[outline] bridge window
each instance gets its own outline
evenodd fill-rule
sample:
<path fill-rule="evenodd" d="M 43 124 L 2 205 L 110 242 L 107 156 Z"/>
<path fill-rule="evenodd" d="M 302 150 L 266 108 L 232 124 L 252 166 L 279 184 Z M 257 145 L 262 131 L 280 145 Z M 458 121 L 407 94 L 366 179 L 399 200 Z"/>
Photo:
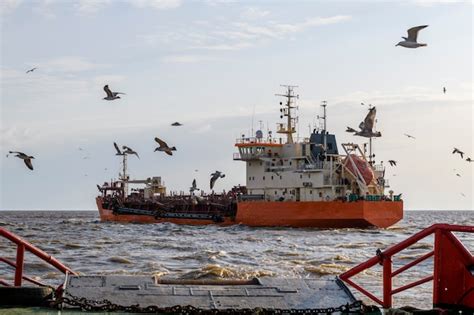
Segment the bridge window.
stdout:
<path fill-rule="evenodd" d="M 272 175 L 271 177 L 272 181 L 274 178 Z"/>
<path fill-rule="evenodd" d="M 263 180 L 265 180 L 265 176 L 263 176 Z"/>

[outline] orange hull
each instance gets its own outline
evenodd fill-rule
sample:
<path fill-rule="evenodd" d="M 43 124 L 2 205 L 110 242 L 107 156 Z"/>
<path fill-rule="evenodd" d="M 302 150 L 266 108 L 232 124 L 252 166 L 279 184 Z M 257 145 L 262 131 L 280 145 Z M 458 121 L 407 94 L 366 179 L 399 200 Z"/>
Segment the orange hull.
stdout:
<path fill-rule="evenodd" d="M 339 201 L 293 202 L 275 202 L 259 201 L 239 202 L 235 218 L 226 217 L 223 222 L 217 223 L 211 220 L 179 218 L 156 218 L 152 216 L 142 215 L 114 214 L 113 211 L 102 207 L 102 200 L 99 196 L 96 200 L 101 220 L 129 223 L 157 223 L 168 222 L 177 224 L 198 225 L 216 224 L 221 225 L 241 224 L 258 227 L 271 226 L 306 227 L 329 228 L 358 228 L 373 227 L 386 228 L 400 221 L 403 217 L 403 202 L 379 201 L 368 201 L 346 202 Z"/>

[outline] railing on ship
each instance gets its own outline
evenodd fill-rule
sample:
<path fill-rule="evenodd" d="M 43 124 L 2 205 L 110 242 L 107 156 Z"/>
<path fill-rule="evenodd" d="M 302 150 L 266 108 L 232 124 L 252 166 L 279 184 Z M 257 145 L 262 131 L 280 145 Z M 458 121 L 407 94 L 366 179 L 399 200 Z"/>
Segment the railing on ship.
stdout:
<path fill-rule="evenodd" d="M 68 273 L 76 275 L 76 273 L 56 259 L 45 252 L 19 237 L 13 233 L 3 228 L 0 228 L 0 235 L 13 243 L 17 246 L 15 262 L 4 257 L 0 257 L 0 261 L 14 268 L 15 269 L 13 286 L 22 286 L 22 280 L 41 286 L 50 286 L 25 275 L 24 274 L 24 260 L 25 252 L 29 252 L 53 267 L 65 274 Z M 4 286 L 10 286 L 12 285 L 5 280 L 0 278 L 0 284 Z"/>
<path fill-rule="evenodd" d="M 344 281 L 375 302 L 386 308 L 392 307 L 393 295 L 433 280 L 433 305 L 453 305 L 460 307 L 474 308 L 474 257 L 471 253 L 452 232 L 474 233 L 474 226 L 467 226 L 443 224 L 434 224 L 403 241 L 383 251 L 377 250 L 376 256 L 340 275 L 340 279 Z M 434 249 L 410 262 L 394 271 L 392 270 L 393 264 L 392 258 L 398 253 L 419 241 L 434 234 Z M 351 278 L 378 264 L 382 264 L 383 283 L 383 298 L 379 298 L 360 285 L 356 284 Z M 397 288 L 393 288 L 393 280 L 396 276 L 417 265 L 433 256 L 434 265 L 432 274 L 423 278 Z"/>

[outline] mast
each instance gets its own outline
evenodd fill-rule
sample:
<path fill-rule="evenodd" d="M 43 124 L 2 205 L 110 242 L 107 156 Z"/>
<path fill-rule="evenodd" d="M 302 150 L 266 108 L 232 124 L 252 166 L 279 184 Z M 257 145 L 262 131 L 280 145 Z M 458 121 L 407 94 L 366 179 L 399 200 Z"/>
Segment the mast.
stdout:
<path fill-rule="evenodd" d="M 327 117 L 326 113 L 327 101 L 322 101 L 321 107 L 322 105 L 323 109 L 323 117 L 319 117 L 323 120 L 323 140 L 324 150 L 327 151 Z"/>
<path fill-rule="evenodd" d="M 123 167 L 121 176 L 120 180 L 121 179 L 123 183 L 124 196 L 125 198 L 128 194 L 128 183 L 127 164 L 127 154 L 125 153 L 123 153 Z"/>
<path fill-rule="evenodd" d="M 280 118 L 287 117 L 287 124 L 279 124 L 278 133 L 287 134 L 287 144 L 291 144 L 294 143 L 292 134 L 296 132 L 296 118 L 292 117 L 292 109 L 297 108 L 292 104 L 294 103 L 293 98 L 299 98 L 299 95 L 294 95 L 293 89 L 299 86 L 285 85 L 280 85 L 287 88 L 287 94 L 276 94 L 276 96 L 281 96 L 286 98 L 286 104 L 281 103 L 279 104 L 285 107 L 280 109 L 281 114 Z"/>

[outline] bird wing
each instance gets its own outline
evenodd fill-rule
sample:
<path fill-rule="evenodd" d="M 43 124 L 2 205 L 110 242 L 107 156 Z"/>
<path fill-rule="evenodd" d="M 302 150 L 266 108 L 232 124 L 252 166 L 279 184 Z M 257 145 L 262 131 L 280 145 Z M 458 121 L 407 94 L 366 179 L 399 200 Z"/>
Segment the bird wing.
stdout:
<path fill-rule="evenodd" d="M 32 159 L 24 159 L 24 162 L 26 165 L 30 170 L 33 170 L 33 166 L 31 160 Z"/>
<path fill-rule="evenodd" d="M 194 179 L 193 178 L 192 187 L 193 188 L 195 189 L 197 186 L 196 187 L 197 183 L 196 185 L 196 180 Z"/>
<path fill-rule="evenodd" d="M 423 26 L 419 26 L 413 27 L 407 30 L 408 36 L 408 41 L 412 41 L 415 42 L 417 41 L 417 37 L 418 33 L 420 30 L 425 28 L 429 26 L 427 25 L 421 25 Z"/>
<path fill-rule="evenodd" d="M 117 154 L 121 155 L 122 153 L 119 148 L 117 144 L 114 142 L 114 146 L 117 152 Z"/>
<path fill-rule="evenodd" d="M 350 127 L 347 127 L 346 132 L 352 132 L 350 133 L 356 132 L 356 130 Z"/>
<path fill-rule="evenodd" d="M 10 154 L 14 154 L 14 153 L 22 155 L 26 155 L 22 152 L 16 151 L 9 151 Z"/>
<path fill-rule="evenodd" d="M 154 140 L 160 145 L 160 147 L 168 148 L 166 147 L 168 147 L 167 143 L 157 137 L 156 136 Z"/>
<path fill-rule="evenodd" d="M 376 113 L 376 108 L 374 107 L 370 109 L 369 112 L 364 120 L 363 125 L 364 126 L 363 129 L 372 131 L 373 127 L 374 129 L 374 124 Z"/>
<path fill-rule="evenodd" d="M 217 179 L 217 177 L 213 177 L 215 176 L 211 177 L 210 182 L 210 189 L 213 189 L 215 183 Z"/>
<path fill-rule="evenodd" d="M 107 97 L 113 97 L 113 95 L 111 91 L 108 86 L 109 85 L 105 85 L 104 88 L 103 88 L 107 95 Z"/>
<path fill-rule="evenodd" d="M 139 158 L 140 160 L 139 154 L 135 151 L 134 150 L 132 154 L 136 155 L 138 159 Z"/>
<path fill-rule="evenodd" d="M 119 92 L 113 92 L 113 96 L 116 96 L 120 94 L 125 95 L 125 93 Z"/>

